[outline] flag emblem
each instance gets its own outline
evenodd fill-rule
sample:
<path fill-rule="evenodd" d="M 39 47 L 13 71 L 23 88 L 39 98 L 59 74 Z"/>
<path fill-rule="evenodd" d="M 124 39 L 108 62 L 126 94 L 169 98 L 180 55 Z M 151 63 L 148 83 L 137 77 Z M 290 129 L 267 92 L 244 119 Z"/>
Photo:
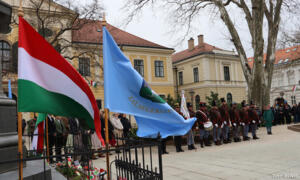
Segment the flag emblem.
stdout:
<path fill-rule="evenodd" d="M 147 83 L 144 79 L 143 81 L 142 86 L 140 90 L 140 96 L 144 98 L 152 101 L 153 102 L 161 103 L 165 103 L 165 102 L 159 95 L 155 93 Z"/>

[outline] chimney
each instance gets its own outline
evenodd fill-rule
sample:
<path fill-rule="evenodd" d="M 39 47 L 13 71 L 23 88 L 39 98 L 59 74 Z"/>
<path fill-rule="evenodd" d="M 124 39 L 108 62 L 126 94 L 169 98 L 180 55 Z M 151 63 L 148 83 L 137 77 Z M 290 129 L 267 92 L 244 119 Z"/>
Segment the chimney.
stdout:
<path fill-rule="evenodd" d="M 201 33 L 199 36 L 198 34 L 198 46 L 200 46 L 203 42 L 204 44 L 204 37 Z"/>
<path fill-rule="evenodd" d="M 190 50 L 194 49 L 194 39 L 191 37 L 188 41 L 188 49 Z"/>

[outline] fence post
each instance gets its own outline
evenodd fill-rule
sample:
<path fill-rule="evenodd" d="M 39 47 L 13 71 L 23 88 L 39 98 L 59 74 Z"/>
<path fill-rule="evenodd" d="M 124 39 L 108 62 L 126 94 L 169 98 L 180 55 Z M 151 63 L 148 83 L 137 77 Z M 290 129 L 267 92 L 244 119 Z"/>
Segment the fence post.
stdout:
<path fill-rule="evenodd" d="M 159 165 L 160 179 L 163 180 L 163 174 L 162 159 L 162 140 L 160 134 L 158 134 L 158 142 L 159 140 L 158 147 L 158 151 Z"/>

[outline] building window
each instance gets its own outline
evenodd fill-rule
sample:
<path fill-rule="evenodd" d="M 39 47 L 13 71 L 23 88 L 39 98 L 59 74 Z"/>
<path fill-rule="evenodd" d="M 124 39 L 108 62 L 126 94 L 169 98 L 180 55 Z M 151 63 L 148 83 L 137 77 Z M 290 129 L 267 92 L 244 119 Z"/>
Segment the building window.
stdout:
<path fill-rule="evenodd" d="M 227 95 L 227 103 L 230 104 L 232 103 L 232 95 L 233 94 L 229 93 Z"/>
<path fill-rule="evenodd" d="M 199 78 L 198 67 L 194 68 L 193 67 L 194 81 L 195 82 L 199 82 Z"/>
<path fill-rule="evenodd" d="M 230 75 L 229 66 L 224 66 L 224 80 L 226 81 L 230 81 Z"/>
<path fill-rule="evenodd" d="M 297 104 L 296 100 L 296 96 L 291 96 L 291 99 L 292 105 L 295 104 Z"/>
<path fill-rule="evenodd" d="M 90 76 L 90 59 L 88 58 L 79 58 L 79 73 L 83 76 Z"/>
<path fill-rule="evenodd" d="M 135 59 L 134 62 L 134 68 L 143 78 L 144 76 L 144 61 L 140 59 Z"/>
<path fill-rule="evenodd" d="M 183 72 L 179 72 L 178 77 L 179 81 L 179 85 L 183 85 Z"/>
<path fill-rule="evenodd" d="M 164 77 L 164 68 L 163 61 L 155 61 L 155 77 Z"/>
<path fill-rule="evenodd" d="M 201 96 L 197 95 L 195 96 L 196 110 L 198 110 L 199 109 L 200 97 Z"/>
<path fill-rule="evenodd" d="M 0 41 L 0 60 L 2 64 L 2 71 L 5 72 L 10 71 L 11 69 L 11 65 L 10 61 L 11 55 L 11 49 L 10 45 L 6 42 L 4 41 Z"/>

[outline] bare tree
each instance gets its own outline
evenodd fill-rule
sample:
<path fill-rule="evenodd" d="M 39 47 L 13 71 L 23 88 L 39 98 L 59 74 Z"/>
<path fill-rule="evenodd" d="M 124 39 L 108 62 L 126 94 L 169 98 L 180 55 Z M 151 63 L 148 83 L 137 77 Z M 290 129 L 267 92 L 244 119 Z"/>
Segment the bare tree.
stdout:
<path fill-rule="evenodd" d="M 71 0 L 28 0 L 29 6 L 27 10 L 32 16 L 27 20 L 31 25 L 36 28 L 39 33 L 61 54 L 68 60 L 72 60 L 80 57 L 84 55 L 93 53 L 99 51 L 97 48 L 87 48 L 82 51 L 82 48 L 75 47 L 72 43 L 72 30 L 80 30 L 84 26 L 91 23 L 94 23 L 101 18 L 103 8 L 101 6 L 98 0 L 91 0 L 88 4 L 83 4 L 83 2 Z M 15 15 L 13 19 L 13 23 L 17 23 L 17 15 Z M 77 54 L 72 54 L 72 49 L 78 52 Z"/>
<path fill-rule="evenodd" d="M 204 9 L 211 8 L 217 11 L 228 30 L 229 34 L 239 56 L 243 71 L 248 87 L 248 100 L 252 100 L 261 107 L 269 103 L 270 101 L 270 93 L 275 55 L 277 39 L 281 17 L 281 12 L 283 8 L 283 5 L 290 7 L 297 3 L 297 1 L 291 0 L 229 0 L 168 0 L 164 1 L 154 0 L 128 0 L 124 8 L 131 12 L 128 17 L 129 21 L 136 16 L 146 5 L 159 3 L 167 9 L 172 9 L 171 14 L 176 20 L 177 24 L 184 25 L 189 29 L 193 21 L 200 13 Z M 250 67 L 242 41 L 236 25 L 234 24 L 232 12 L 231 13 L 232 8 L 239 10 L 244 16 L 240 18 L 246 22 L 251 38 L 251 44 L 253 51 L 254 62 L 252 67 Z M 264 22 L 267 22 L 267 35 L 264 37 Z M 266 48 L 266 57 L 264 61 L 264 45 Z"/>

